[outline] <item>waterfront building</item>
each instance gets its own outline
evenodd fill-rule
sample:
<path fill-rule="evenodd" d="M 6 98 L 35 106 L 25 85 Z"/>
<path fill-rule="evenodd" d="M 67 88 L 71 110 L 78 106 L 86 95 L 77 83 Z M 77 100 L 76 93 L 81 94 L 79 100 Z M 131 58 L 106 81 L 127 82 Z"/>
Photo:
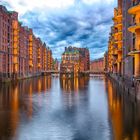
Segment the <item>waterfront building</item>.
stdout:
<path fill-rule="evenodd" d="M 104 72 L 107 73 L 108 71 L 108 52 L 105 52 L 104 57 L 104 61 L 103 59 L 104 63 L 103 61 L 104 65 Z"/>
<path fill-rule="evenodd" d="M 129 1 L 127 5 L 129 5 L 130 6 L 128 10 L 128 14 L 132 15 L 131 16 L 131 21 L 130 19 L 131 23 L 129 27 L 128 26 L 128 31 L 131 32 L 131 36 L 132 44 L 131 49 L 130 49 L 128 54 L 129 56 L 133 61 L 132 68 L 133 66 L 133 73 L 136 78 L 140 77 L 140 25 L 139 27 L 140 21 L 140 0 L 134 0 L 130 3 Z"/>
<path fill-rule="evenodd" d="M 122 13 L 122 1 L 120 0 L 118 0 L 118 7 L 116 8 L 114 8 L 114 14 L 113 21 L 114 23 L 112 27 L 111 26 L 111 31 L 109 39 L 108 48 L 108 56 L 109 72 L 114 73 L 120 75 L 122 75 L 122 67 L 123 69 L 122 56 L 123 40 L 123 30 Z"/>
<path fill-rule="evenodd" d="M 81 72 L 80 73 L 84 72 L 89 71 L 90 67 L 90 61 L 89 50 L 86 48 L 78 48 L 70 46 L 68 47 L 66 47 L 64 53 L 62 55 L 62 61 L 60 67 L 60 71 L 63 73 L 68 73 L 66 72 L 73 73 L 77 73 Z"/>
<path fill-rule="evenodd" d="M 80 59 L 80 54 L 77 48 L 71 47 L 71 46 L 67 48 L 66 46 L 64 53 L 62 55 L 62 61 L 60 67 L 60 72 L 64 73 L 68 73 L 66 72 L 71 73 L 78 73 L 79 71 L 79 62 L 80 64 L 79 60 L 80 61 L 79 57 Z"/>
<path fill-rule="evenodd" d="M 28 27 L 24 27 L 20 25 L 22 24 L 20 24 L 19 31 L 19 55 L 20 53 L 19 62 L 19 73 L 20 77 L 24 76 L 23 77 L 29 73 L 29 63 L 28 65 L 29 61 L 28 48 L 27 46 L 29 45 L 29 33 L 28 29 L 29 31 Z"/>
<path fill-rule="evenodd" d="M 90 57 L 89 50 L 86 48 L 78 48 L 80 55 L 80 64 L 79 71 L 82 72 L 89 71 L 90 69 Z"/>
<path fill-rule="evenodd" d="M 118 0 L 118 7 L 114 9 L 114 15 L 113 20 L 114 24 L 111 28 L 111 30 L 108 43 L 108 52 L 107 58 L 109 59 L 104 59 L 105 61 L 104 63 L 108 64 L 108 68 L 107 71 L 110 75 L 116 79 L 122 80 L 127 86 L 128 90 L 129 90 L 133 89 L 130 87 L 134 86 L 135 88 L 135 92 L 138 93 L 140 92 L 140 40 L 139 42 L 140 38 L 139 39 L 140 33 L 140 25 L 139 27 L 140 19 L 140 0 L 129 0 L 131 1 L 125 0 Z"/>
<path fill-rule="evenodd" d="M 90 66 L 90 72 L 92 73 L 96 73 L 94 74 L 99 73 L 104 73 L 104 58 L 101 58 L 97 59 L 93 61 L 91 61 Z"/>
<path fill-rule="evenodd" d="M 43 45 L 42 52 L 43 52 L 42 55 L 42 62 L 43 60 L 42 64 L 43 62 L 43 70 L 44 72 L 47 71 L 47 50 L 45 42 Z"/>
<path fill-rule="evenodd" d="M 5 6 L 0 5 L 0 81 L 7 80 L 22 78 L 25 78 L 29 76 L 35 76 L 42 73 L 42 72 L 47 71 L 52 69 L 52 54 L 51 50 L 47 47 L 46 48 L 46 44 L 42 42 L 40 38 L 36 37 L 31 29 L 25 26 L 22 26 L 22 24 L 18 19 L 18 13 L 14 11 L 8 11 Z"/>
<path fill-rule="evenodd" d="M 0 5 L 0 75 L 1 77 L 5 77 L 7 78 L 12 76 L 12 74 L 17 72 L 18 70 L 18 60 L 17 60 L 19 45 L 18 39 L 19 35 L 18 28 L 18 13 L 13 11 L 14 12 L 9 12 L 5 7 Z"/>
<path fill-rule="evenodd" d="M 48 46 L 47 49 L 47 69 L 48 71 L 52 70 L 52 64 L 53 60 L 52 56 L 52 52 Z"/>
<path fill-rule="evenodd" d="M 132 0 L 128 1 L 124 1 L 124 2 L 122 1 L 123 8 L 126 10 L 123 10 L 123 20 L 124 18 L 123 22 L 124 26 L 123 27 L 123 41 L 124 39 L 123 44 L 123 65 L 124 63 L 123 68 L 123 77 L 128 80 L 131 79 L 133 79 L 131 78 L 135 75 L 134 72 L 135 74 L 134 70 L 135 72 L 134 67 L 135 67 L 134 64 L 135 66 L 134 61 L 134 57 L 129 55 L 129 53 L 134 49 L 135 43 L 134 45 L 135 41 L 135 35 L 128 30 L 129 26 L 133 23 L 133 18 L 128 12 L 128 10 L 131 6 L 133 2 Z"/>
<path fill-rule="evenodd" d="M 114 9 L 114 16 L 113 18 L 114 24 L 111 29 L 108 46 L 108 65 L 109 63 L 108 71 L 111 73 L 115 73 L 122 76 L 127 79 L 132 79 L 132 77 L 136 77 L 134 78 L 140 77 L 140 50 L 139 45 L 140 47 L 139 40 L 139 32 L 140 28 L 139 27 L 140 7 L 139 0 L 128 1 L 124 0 L 118 0 L 118 7 Z"/>
<path fill-rule="evenodd" d="M 108 72 L 114 74 L 121 76 L 123 76 L 127 79 L 132 77 L 134 74 L 134 60 L 131 56 L 130 58 L 129 52 L 134 49 L 133 48 L 134 42 L 133 44 L 134 39 L 134 35 L 129 32 L 128 29 L 128 28 L 132 21 L 132 19 L 128 13 L 128 10 L 132 2 L 131 1 L 119 0 L 118 1 L 118 7 L 116 8 L 114 8 L 113 26 L 111 27 L 111 31 L 108 44 L 108 62 L 104 62 L 107 63 L 108 63 Z"/>

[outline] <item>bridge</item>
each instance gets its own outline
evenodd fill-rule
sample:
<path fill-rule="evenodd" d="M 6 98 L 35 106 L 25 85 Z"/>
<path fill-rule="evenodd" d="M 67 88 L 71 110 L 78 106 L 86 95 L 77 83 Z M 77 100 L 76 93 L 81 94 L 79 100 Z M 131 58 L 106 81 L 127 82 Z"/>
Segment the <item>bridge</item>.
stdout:
<path fill-rule="evenodd" d="M 73 74 L 73 72 L 63 72 L 55 70 L 50 70 L 48 71 L 44 71 L 43 70 L 42 75 L 53 74 Z M 102 75 L 105 73 L 100 71 L 99 72 L 89 71 L 82 71 L 84 72 L 79 72 L 79 74 L 89 74 Z"/>
<path fill-rule="evenodd" d="M 42 75 L 51 74 L 59 74 L 60 72 L 61 71 L 54 70 L 51 70 L 47 71 L 42 71 Z"/>

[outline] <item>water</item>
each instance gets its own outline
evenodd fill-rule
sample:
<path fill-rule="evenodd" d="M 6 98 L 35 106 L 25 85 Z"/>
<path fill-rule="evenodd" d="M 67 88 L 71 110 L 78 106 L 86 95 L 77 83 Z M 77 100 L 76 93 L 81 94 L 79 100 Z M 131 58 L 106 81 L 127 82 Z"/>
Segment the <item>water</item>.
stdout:
<path fill-rule="evenodd" d="M 49 77 L 43 77 L 25 80 L 17 83 L 8 84 L 4 85 L 0 84 L 0 140 L 114 140 L 136 140 L 140 139 L 140 112 L 139 105 L 130 101 L 125 97 L 123 93 L 116 91 L 118 90 L 113 83 L 105 78 L 84 77 L 72 79 L 61 79 L 54 77 L 47 76 Z"/>

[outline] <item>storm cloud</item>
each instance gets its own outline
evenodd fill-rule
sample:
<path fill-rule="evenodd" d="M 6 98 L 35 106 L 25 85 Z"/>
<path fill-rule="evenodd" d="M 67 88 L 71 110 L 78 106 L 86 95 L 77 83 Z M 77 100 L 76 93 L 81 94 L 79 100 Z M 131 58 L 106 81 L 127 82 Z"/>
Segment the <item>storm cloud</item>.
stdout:
<path fill-rule="evenodd" d="M 4 0 L 0 3 L 6 6 L 11 10 L 19 10 L 19 17 L 23 24 L 33 28 L 35 34 L 41 38 L 52 49 L 54 57 L 59 59 L 61 58 L 61 54 L 66 46 L 73 45 L 77 47 L 85 47 L 89 48 L 90 52 L 90 55 L 92 60 L 103 56 L 104 52 L 107 50 L 108 38 L 110 30 L 110 27 L 112 23 L 113 12 L 113 8 L 116 5 L 114 0 L 106 0 L 102 1 L 98 0 L 71 0 L 67 5 L 65 2 L 65 5 L 61 3 L 62 5 L 60 7 L 56 7 L 53 4 L 54 7 L 42 5 L 43 6 L 36 6 L 29 8 L 24 8 L 26 7 L 26 3 L 21 4 L 19 3 L 14 3 L 7 0 Z M 22 5 L 21 13 L 17 6 L 21 6 Z M 21 2 L 21 0 L 17 0 L 15 1 Z M 40 0 L 40 4 L 43 0 Z"/>

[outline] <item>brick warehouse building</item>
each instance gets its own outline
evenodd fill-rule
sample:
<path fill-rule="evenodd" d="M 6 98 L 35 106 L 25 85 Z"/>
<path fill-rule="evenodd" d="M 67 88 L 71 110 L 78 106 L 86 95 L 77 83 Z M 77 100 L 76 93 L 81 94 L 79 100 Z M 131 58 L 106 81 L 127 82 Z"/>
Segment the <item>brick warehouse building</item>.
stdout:
<path fill-rule="evenodd" d="M 68 47 L 66 47 L 64 53 L 62 55 L 62 61 L 60 65 L 60 72 L 63 73 L 68 73 L 66 72 L 75 73 L 80 73 L 84 72 L 89 71 L 90 67 L 90 61 L 89 50 L 86 48 L 78 48 L 70 46 Z"/>
<path fill-rule="evenodd" d="M 108 73 L 108 52 L 105 52 L 104 57 L 104 72 L 107 73 Z"/>
<path fill-rule="evenodd" d="M 136 25 L 139 24 L 139 13 L 140 15 L 139 6 L 140 8 L 139 0 L 128 1 L 124 0 L 118 0 L 118 8 L 115 8 L 114 13 L 114 19 L 113 17 L 114 22 L 114 26 L 112 26 L 112 29 L 110 35 L 108 50 L 109 61 L 110 65 L 109 66 L 109 70 L 113 73 L 117 73 L 121 75 L 123 75 L 127 78 L 131 78 L 134 74 L 135 77 L 140 77 L 140 57 L 139 38 L 138 39 L 139 33 L 139 27 Z M 120 35 L 121 44 L 118 48 L 119 41 L 116 39 L 119 39 L 119 33 Z M 120 65 L 116 65 L 116 69 L 115 67 L 115 64 L 117 64 L 120 58 Z M 119 52 L 121 52 L 121 55 L 119 55 Z M 117 40 L 116 42 L 114 41 Z M 117 61 L 114 60 L 116 59 Z"/>
<path fill-rule="evenodd" d="M 97 59 L 93 61 L 91 61 L 90 66 L 90 72 L 93 73 L 97 74 L 104 73 L 104 59 L 102 58 L 98 58 L 100 59 Z"/>
<path fill-rule="evenodd" d="M 114 15 L 113 19 L 114 23 L 112 27 L 111 26 L 111 31 L 109 39 L 108 48 L 108 57 L 106 64 L 108 64 L 108 69 L 107 71 L 112 75 L 121 79 L 130 85 L 135 85 L 136 89 L 136 91 L 140 91 L 140 42 L 140 37 L 139 39 L 140 33 L 140 25 L 139 27 L 140 21 L 140 0 L 129 0 L 131 1 L 125 0 L 118 0 L 118 7 L 114 9 Z"/>
<path fill-rule="evenodd" d="M 23 78 L 40 74 L 43 71 L 51 70 L 52 60 L 52 54 L 51 50 L 47 47 L 45 43 L 42 43 L 41 39 L 36 37 L 31 29 L 27 27 L 22 25 L 18 20 L 18 13 L 13 11 L 8 11 L 5 6 L 0 5 L 0 80 L 15 78 Z"/>

